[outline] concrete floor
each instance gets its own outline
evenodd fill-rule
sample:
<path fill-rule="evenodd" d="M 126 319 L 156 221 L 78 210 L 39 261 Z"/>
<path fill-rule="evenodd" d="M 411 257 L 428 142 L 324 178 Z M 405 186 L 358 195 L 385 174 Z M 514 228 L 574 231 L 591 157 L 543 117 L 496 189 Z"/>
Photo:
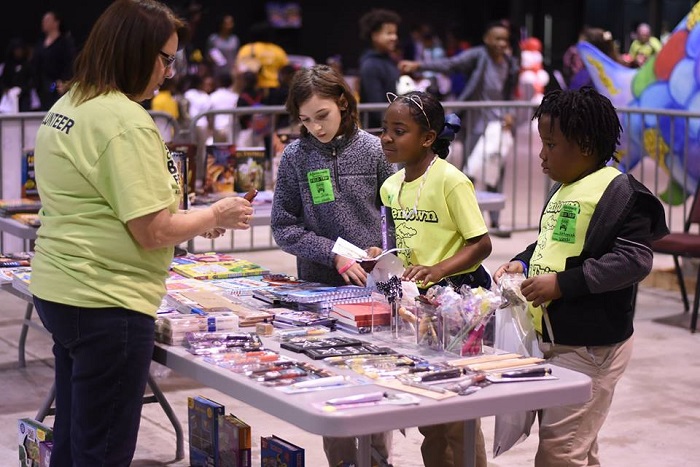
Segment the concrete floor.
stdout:
<path fill-rule="evenodd" d="M 635 351 L 629 367 L 618 388 L 609 417 L 600 434 L 601 463 L 606 467 L 681 466 L 697 465 L 696 437 L 700 420 L 697 396 L 699 335 L 692 335 L 685 327 L 657 323 L 656 319 L 680 316 L 682 322 L 682 304 L 678 293 L 642 287 L 639 293 L 635 326 Z M 30 328 L 26 368 L 18 368 L 17 344 L 26 303 L 6 292 L 0 293 L 0 395 L 0 465 L 17 465 L 17 418 L 34 416 L 52 382 L 51 341 L 44 332 Z M 259 466 L 260 437 L 275 434 L 305 448 L 308 467 L 322 467 L 326 464 L 320 436 L 310 434 L 252 407 L 155 364 L 151 370 L 173 407 L 187 435 L 187 396 L 201 394 L 223 403 L 227 409 L 253 426 L 253 466 Z M 187 466 L 188 460 L 175 461 L 175 436 L 171 425 L 157 403 L 144 406 L 140 435 L 133 466 Z M 422 437 L 414 427 L 403 435 L 395 433 L 393 464 L 398 467 L 421 466 L 420 447 Z M 489 454 L 489 466 L 532 466 L 537 443 L 536 425 L 530 438 L 495 459 Z M 494 252 L 485 264 L 492 270 L 521 250 L 523 246 L 534 238 L 534 233 L 519 233 L 508 239 L 493 238 Z M 241 256 L 265 265 L 274 271 L 295 273 L 294 259 L 289 255 L 275 250 L 240 254 Z M 489 451 L 493 440 L 494 418 L 490 417 L 481 420 Z M 656 267 L 668 267 L 668 258 L 658 257 Z"/>

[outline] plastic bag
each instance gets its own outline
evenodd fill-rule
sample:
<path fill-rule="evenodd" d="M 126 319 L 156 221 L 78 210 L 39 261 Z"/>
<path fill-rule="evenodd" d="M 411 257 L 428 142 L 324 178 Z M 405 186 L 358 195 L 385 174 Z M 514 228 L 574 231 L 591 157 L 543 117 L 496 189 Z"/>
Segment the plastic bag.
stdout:
<path fill-rule="evenodd" d="M 503 274 L 498 285 L 501 295 L 506 299 L 505 306 L 496 311 L 495 333 L 494 344 L 496 348 L 506 351 L 532 357 L 543 357 L 539 349 L 537 335 L 529 313 L 527 301 L 520 292 L 520 285 L 525 278 L 522 274 Z"/>
<path fill-rule="evenodd" d="M 502 296 L 506 299 L 505 307 L 496 311 L 495 347 L 505 351 L 533 357 L 543 357 L 538 347 L 538 341 L 535 329 L 528 311 L 528 305 L 520 290 L 520 286 L 525 277 L 521 274 L 504 274 L 501 278 L 498 286 Z M 536 417 L 536 411 L 522 411 L 506 414 L 496 415 L 495 420 L 493 451 L 494 458 L 523 441 L 528 437 Z"/>
<path fill-rule="evenodd" d="M 494 120 L 489 122 L 468 158 L 466 172 L 470 179 L 483 181 L 487 186 L 497 186 L 501 176 L 501 169 L 504 165 L 507 156 L 512 150 L 514 142 L 512 132 L 504 126 L 502 122 L 498 120 Z"/>

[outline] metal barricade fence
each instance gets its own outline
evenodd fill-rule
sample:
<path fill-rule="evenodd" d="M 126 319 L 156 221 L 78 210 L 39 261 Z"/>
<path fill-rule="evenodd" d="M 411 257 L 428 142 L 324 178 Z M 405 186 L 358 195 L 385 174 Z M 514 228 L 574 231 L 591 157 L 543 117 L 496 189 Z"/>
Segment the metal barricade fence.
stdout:
<path fill-rule="evenodd" d="M 446 111 L 456 113 L 462 117 L 462 128 L 451 148 L 450 161 L 467 171 L 470 158 L 479 157 L 478 151 L 472 154 L 471 147 L 481 148 L 483 161 L 477 172 L 470 174 L 478 189 L 483 189 L 490 162 L 503 169 L 498 189 L 505 195 L 506 203 L 499 220 L 501 230 L 517 231 L 536 230 L 546 194 L 553 183 L 541 172 L 539 154 L 541 146 L 536 127 L 530 119 L 538 104 L 524 101 L 500 101 L 496 102 L 443 102 Z M 700 126 L 700 114 L 682 111 L 630 108 L 617 109 L 624 129 L 619 153 L 623 156 L 621 166 L 663 199 L 674 193 L 676 201 L 665 204 L 669 226 L 680 230 L 687 215 L 700 173 L 700 146 L 697 133 Z M 228 116 L 230 128 L 222 129 L 220 122 L 214 141 L 233 143 L 240 141 L 242 130 L 238 122 L 241 116 L 258 114 L 270 117 L 268 135 L 299 131 L 279 127 L 277 122 L 286 112 L 283 106 L 257 106 L 207 112 L 192 118 L 189 128 L 182 128 L 167 114 L 152 112 L 165 141 L 197 143 L 199 152 L 197 176 L 202 178 L 204 167 L 204 150 L 210 133 L 197 131 L 198 120 Z M 21 153 L 24 148 L 33 147 L 36 131 L 45 114 L 33 112 L 0 116 L 0 194 L 5 198 L 17 198 L 20 192 Z M 480 125 L 485 128 L 487 122 L 484 115 L 507 114 L 516 116 L 510 150 L 494 155 L 488 154 L 489 140 L 479 145 L 470 129 Z M 198 241 L 197 248 L 202 250 L 237 251 L 276 248 L 270 232 L 261 235 L 245 232 L 246 245 L 239 248 L 233 238 L 226 244 Z M 249 135 L 247 144 L 266 145 L 271 166 L 275 159 L 274 148 L 259 134 Z M 366 124 L 368 112 L 386 110 L 387 104 L 359 104 L 361 122 Z M 274 179 L 274 170 L 269 166 L 268 177 Z M 378 135 L 382 129 L 367 129 Z"/>

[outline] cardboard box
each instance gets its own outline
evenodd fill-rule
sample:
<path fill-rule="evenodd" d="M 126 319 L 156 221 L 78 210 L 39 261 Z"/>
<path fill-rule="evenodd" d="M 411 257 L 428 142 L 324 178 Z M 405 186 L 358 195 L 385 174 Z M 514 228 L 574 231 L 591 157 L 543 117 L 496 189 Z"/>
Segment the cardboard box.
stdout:
<path fill-rule="evenodd" d="M 40 422 L 30 418 L 23 418 L 18 420 L 18 435 L 19 467 L 41 467 L 41 452 L 40 443 L 53 440 L 52 428 Z"/>
<path fill-rule="evenodd" d="M 305 463 L 305 450 L 283 439 L 273 435 L 268 437 L 261 437 L 261 467 L 304 467 Z"/>
<path fill-rule="evenodd" d="M 223 405 L 202 396 L 188 397 L 188 423 L 190 452 L 189 453 L 191 467 L 220 467 L 219 442 L 219 435 L 225 413 Z"/>

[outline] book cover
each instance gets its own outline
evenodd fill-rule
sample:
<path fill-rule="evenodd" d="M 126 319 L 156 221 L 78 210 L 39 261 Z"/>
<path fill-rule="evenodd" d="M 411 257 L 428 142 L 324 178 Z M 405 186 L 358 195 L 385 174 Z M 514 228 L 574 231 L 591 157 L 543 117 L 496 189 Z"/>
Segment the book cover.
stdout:
<path fill-rule="evenodd" d="M 305 463 L 305 450 L 302 448 L 274 435 L 267 437 L 261 437 L 261 467 L 304 467 Z"/>
<path fill-rule="evenodd" d="M 395 224 L 394 222 L 391 208 L 386 206 L 381 206 L 380 210 L 381 222 L 382 246 L 383 251 L 390 250 L 397 247 L 396 240 Z"/>
<path fill-rule="evenodd" d="M 36 182 L 34 163 L 34 148 L 28 148 L 23 151 L 22 155 L 21 178 L 21 197 L 25 198 L 38 199 L 39 195 Z"/>
<path fill-rule="evenodd" d="M 203 280 L 232 278 L 263 275 L 269 273 L 269 270 L 257 264 L 247 260 L 240 259 L 229 261 L 199 262 L 185 264 L 176 264 L 171 268 L 177 273 L 186 277 Z"/>
<path fill-rule="evenodd" d="M 263 191 L 265 188 L 265 182 L 264 178 L 266 159 L 265 147 L 242 147 L 236 148 L 236 165 L 234 191 L 239 192 L 247 192 L 252 189 Z"/>
<path fill-rule="evenodd" d="M 236 167 L 236 149 L 234 144 L 228 143 L 218 143 L 206 146 L 206 157 L 205 174 L 203 188 L 203 193 L 233 193 Z"/>
<path fill-rule="evenodd" d="M 220 467 L 219 444 L 219 435 L 225 413 L 224 406 L 203 396 L 188 397 L 188 409 L 189 451 L 190 465 L 194 467 Z"/>
<path fill-rule="evenodd" d="M 18 437 L 19 467 L 39 467 L 41 465 L 41 452 L 40 443 L 53 440 L 53 435 L 52 428 L 38 421 L 31 418 L 23 418 L 18 420 Z"/>
<path fill-rule="evenodd" d="M 197 146 L 194 144 L 165 143 L 175 163 L 179 177 L 180 190 L 182 194 L 181 201 L 181 209 L 188 209 L 195 197 L 197 165 L 196 167 Z"/>
<path fill-rule="evenodd" d="M 252 444 L 252 439 L 251 426 L 232 414 L 224 416 L 220 440 L 220 455 L 222 467 L 251 467 L 252 462 L 251 458 Z"/>

